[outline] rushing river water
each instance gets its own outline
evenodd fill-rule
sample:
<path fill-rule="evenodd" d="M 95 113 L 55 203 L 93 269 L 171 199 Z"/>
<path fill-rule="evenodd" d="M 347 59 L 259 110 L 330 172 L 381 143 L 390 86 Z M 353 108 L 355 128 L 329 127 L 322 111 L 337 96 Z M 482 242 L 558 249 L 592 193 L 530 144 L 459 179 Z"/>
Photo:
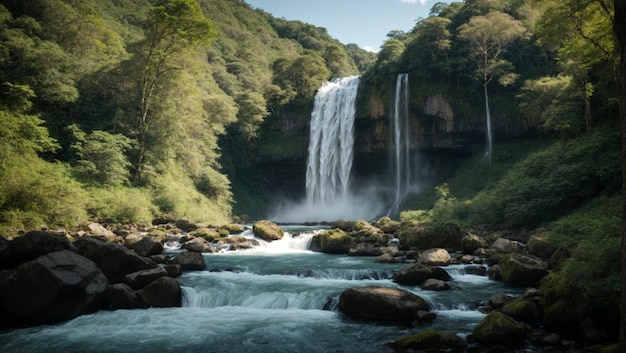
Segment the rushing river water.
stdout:
<path fill-rule="evenodd" d="M 377 264 L 372 257 L 352 257 L 322 254 L 305 250 L 312 236 L 311 228 L 286 228 L 290 231 L 306 231 L 297 237 L 286 236 L 285 240 L 270 243 L 251 250 L 205 255 L 208 270 L 186 273 L 178 278 L 183 288 L 183 306 L 179 308 L 105 311 L 83 316 L 61 324 L 0 332 L 0 352 L 189 352 L 388 352 L 385 344 L 405 335 L 431 328 L 466 336 L 485 315 L 476 310 L 478 303 L 497 293 L 521 294 L 517 290 L 506 287 L 483 276 L 464 274 L 463 265 L 444 267 L 453 276 L 452 290 L 440 292 L 423 291 L 418 287 L 399 286 L 390 280 L 393 272 L 409 264 Z M 435 321 L 427 325 L 415 326 L 366 322 L 347 318 L 335 309 L 340 294 L 347 287 L 377 285 L 407 289 L 423 297 L 438 315 Z"/>

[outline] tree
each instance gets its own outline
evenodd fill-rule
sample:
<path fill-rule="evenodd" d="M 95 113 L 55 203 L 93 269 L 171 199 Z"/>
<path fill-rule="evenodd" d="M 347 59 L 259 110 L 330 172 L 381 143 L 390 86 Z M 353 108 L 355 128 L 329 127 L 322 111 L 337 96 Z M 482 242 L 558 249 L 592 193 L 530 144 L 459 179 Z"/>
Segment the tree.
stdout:
<path fill-rule="evenodd" d="M 138 105 L 138 111 L 136 116 L 132 118 L 132 124 L 135 131 L 137 146 L 137 155 L 134 167 L 133 184 L 139 184 L 142 180 L 142 175 L 147 149 L 156 144 L 163 138 L 167 131 L 156 131 L 155 125 L 160 118 L 156 112 L 155 108 L 163 91 L 167 90 L 166 83 L 176 71 L 182 69 L 180 55 L 200 44 L 208 45 L 215 34 L 211 22 L 204 17 L 196 1 L 192 0 L 160 0 L 152 10 L 145 24 L 146 39 L 138 45 L 135 59 L 139 65 L 139 77 L 137 77 L 135 98 Z"/>
<path fill-rule="evenodd" d="M 470 43 L 470 59 L 474 61 L 476 68 L 474 78 L 480 82 L 483 86 L 485 101 L 487 136 L 488 147 L 486 153 L 489 163 L 491 162 L 492 146 L 491 119 L 489 106 L 488 87 L 493 78 L 499 78 L 499 83 L 503 85 L 509 85 L 517 78 L 517 74 L 513 73 L 513 68 L 511 63 L 501 58 L 508 44 L 524 35 L 526 30 L 522 23 L 504 12 L 490 12 L 485 15 L 471 17 L 469 22 L 459 27 L 459 38 Z"/>

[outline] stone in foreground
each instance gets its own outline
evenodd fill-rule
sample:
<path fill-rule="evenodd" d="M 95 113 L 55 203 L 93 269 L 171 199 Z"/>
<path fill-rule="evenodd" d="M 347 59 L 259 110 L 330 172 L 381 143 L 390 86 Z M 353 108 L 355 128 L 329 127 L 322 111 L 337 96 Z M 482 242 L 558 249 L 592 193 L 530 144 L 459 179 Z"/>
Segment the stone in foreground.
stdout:
<path fill-rule="evenodd" d="M 346 289 L 341 295 L 339 301 L 339 310 L 346 315 L 355 318 L 382 321 L 410 322 L 415 321 L 425 321 L 426 317 L 430 319 L 430 315 L 425 315 L 430 309 L 429 305 L 420 297 L 414 294 L 404 290 L 377 286 L 370 286 Z"/>
<path fill-rule="evenodd" d="M 443 333 L 431 329 L 420 332 L 413 335 L 402 337 L 389 344 L 389 346 L 398 352 L 465 352 L 467 348 L 467 345 L 465 341 L 456 335 L 451 333 Z"/>

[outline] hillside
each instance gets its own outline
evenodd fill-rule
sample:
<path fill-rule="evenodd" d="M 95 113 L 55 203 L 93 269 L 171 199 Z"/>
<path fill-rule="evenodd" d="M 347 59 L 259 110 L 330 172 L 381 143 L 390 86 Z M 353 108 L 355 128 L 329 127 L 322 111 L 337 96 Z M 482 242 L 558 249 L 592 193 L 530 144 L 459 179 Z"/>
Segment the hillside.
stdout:
<path fill-rule="evenodd" d="M 0 197 L 0 223 L 7 232 L 21 228 L 71 226 L 90 218 L 114 222 L 147 222 L 157 215 L 192 218 L 200 221 L 222 223 L 230 220 L 233 198 L 230 179 L 237 180 L 232 163 L 219 161 L 222 151 L 220 137 L 227 135 L 233 146 L 251 144 L 269 113 L 278 111 L 287 104 L 307 104 L 320 84 L 334 76 L 358 73 L 357 64 L 350 55 L 364 57 L 364 51 L 345 46 L 330 37 L 323 28 L 276 19 L 238 0 L 114 1 L 90 1 L 38 0 L 29 2 L 7 1 L 0 7 L 2 60 L 0 64 L 2 135 Z M 239 152 L 229 149 L 231 157 Z M 226 176 L 222 163 L 231 174 Z"/>

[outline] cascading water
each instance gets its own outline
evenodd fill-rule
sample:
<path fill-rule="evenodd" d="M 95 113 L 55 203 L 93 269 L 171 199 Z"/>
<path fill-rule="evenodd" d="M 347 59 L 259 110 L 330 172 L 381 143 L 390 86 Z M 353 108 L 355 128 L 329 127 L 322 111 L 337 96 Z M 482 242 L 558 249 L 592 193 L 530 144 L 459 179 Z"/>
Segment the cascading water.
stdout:
<path fill-rule="evenodd" d="M 395 187 L 395 192 L 392 206 L 389 210 L 389 214 L 397 213 L 401 203 L 409 190 L 411 179 L 410 152 L 410 136 L 408 107 L 409 93 L 408 82 L 409 84 L 409 78 L 407 73 L 402 73 L 397 76 L 395 92 L 395 99 L 392 108 L 392 115 L 393 119 L 390 126 L 392 146 L 390 146 L 391 152 L 391 167 L 392 177 Z"/>
<path fill-rule="evenodd" d="M 306 176 L 306 186 L 308 203 L 315 205 L 321 205 L 330 204 L 337 200 L 344 200 L 348 197 L 350 176 L 352 165 L 354 136 L 353 125 L 356 108 L 355 103 L 359 81 L 359 76 L 353 76 L 336 79 L 326 83 L 321 87 L 315 97 L 314 108 L 311 116 L 310 137 Z"/>

